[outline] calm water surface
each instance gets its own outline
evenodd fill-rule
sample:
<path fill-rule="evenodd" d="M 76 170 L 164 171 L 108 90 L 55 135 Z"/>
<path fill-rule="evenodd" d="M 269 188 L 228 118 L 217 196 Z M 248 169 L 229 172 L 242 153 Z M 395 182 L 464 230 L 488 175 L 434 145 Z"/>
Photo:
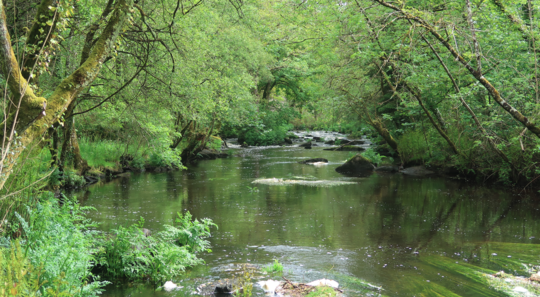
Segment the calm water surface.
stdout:
<path fill-rule="evenodd" d="M 219 227 L 210 239 L 213 252 L 200 256 L 208 263 L 189 271 L 183 279 L 173 280 L 184 286 L 183 290 L 172 292 L 153 291 L 150 287 L 133 287 L 123 284 L 109 285 L 105 296 L 190 296 L 202 282 L 231 276 L 228 271 L 237 263 L 268 265 L 276 258 L 285 266 L 284 276 L 294 281 L 310 281 L 323 277 L 335 279 L 347 289 L 347 296 L 379 295 L 377 291 L 363 291 L 356 280 L 361 279 L 384 289 L 379 293 L 389 296 L 428 296 L 456 294 L 460 296 L 502 296 L 495 291 L 470 279 L 458 268 L 472 265 L 497 271 L 501 270 L 526 275 L 525 268 L 518 263 L 539 264 L 540 200 L 525 194 L 519 195 L 491 187 L 482 187 L 436 177 L 419 178 L 397 174 L 375 174 L 365 177 L 349 177 L 338 174 L 334 169 L 350 156 L 350 152 L 330 152 L 318 147 L 308 150 L 296 147 L 237 150 L 240 156 L 209 161 L 202 161 L 181 172 L 132 174 L 103 185 L 95 185 L 77 195 L 82 203 L 98 210 L 89 215 L 101 224 L 100 228 L 106 230 L 137 222 L 142 215 L 146 227 L 157 233 L 163 224 L 172 224 L 177 212 L 190 211 L 194 217 L 212 219 Z M 286 178 L 293 176 L 312 176 L 320 180 L 336 180 L 351 181 L 356 184 L 327 187 L 255 185 L 251 182 L 258 178 Z M 298 164 L 301 159 L 326 157 L 331 163 L 320 167 Z M 263 295 L 262 290 L 257 289 L 256 294 Z"/>

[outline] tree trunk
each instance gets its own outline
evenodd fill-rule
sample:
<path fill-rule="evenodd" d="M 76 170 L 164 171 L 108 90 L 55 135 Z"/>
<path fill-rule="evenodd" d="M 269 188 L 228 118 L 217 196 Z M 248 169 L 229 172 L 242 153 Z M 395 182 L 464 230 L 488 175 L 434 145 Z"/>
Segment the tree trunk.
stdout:
<path fill-rule="evenodd" d="M 398 144 L 384 125 L 380 119 L 374 119 L 376 120 L 371 120 L 371 126 L 375 128 L 377 131 L 394 151 L 398 152 Z"/>
<path fill-rule="evenodd" d="M 180 137 L 177 138 L 170 147 L 172 150 L 176 149 L 177 147 L 181 142 L 182 141 L 187 130 L 191 125 L 193 121 L 194 120 L 190 120 L 187 124 L 182 130 L 180 133 Z"/>
<path fill-rule="evenodd" d="M 75 120 L 73 116 L 66 121 L 64 128 L 64 137 L 60 162 L 61 166 L 64 167 L 68 164 L 72 163 L 74 168 L 79 171 L 80 175 L 84 175 L 90 168 L 85 160 L 81 157 L 75 126 Z"/>
<path fill-rule="evenodd" d="M 55 167 L 60 167 L 58 147 L 59 142 L 58 131 L 58 127 L 52 127 L 51 129 L 50 127 L 48 132 L 50 141 L 49 148 L 51 155 L 52 162 L 51 163 L 51 168 Z"/>
<path fill-rule="evenodd" d="M 60 83 L 49 98 L 37 97 L 30 88 L 26 79 L 22 76 L 17 59 L 11 46 L 11 40 L 7 29 L 6 18 L 4 10 L 3 0 L 0 0 L 0 70 L 3 76 L 7 80 L 7 84 L 15 102 L 4 120 L 4 124 L 0 128 L 1 136 L 3 140 L 2 151 L 2 158 L 0 162 L 0 189 L 2 189 L 7 179 L 13 171 L 13 167 L 24 149 L 36 140 L 41 138 L 48 128 L 58 121 L 66 107 L 76 98 L 80 91 L 86 88 L 97 76 L 106 58 L 110 56 L 111 50 L 122 28 L 132 4 L 132 0 L 119 0 L 116 4 L 114 10 L 100 36 L 96 41 L 86 61 L 74 72 Z M 15 132 L 18 140 L 14 141 Z"/>

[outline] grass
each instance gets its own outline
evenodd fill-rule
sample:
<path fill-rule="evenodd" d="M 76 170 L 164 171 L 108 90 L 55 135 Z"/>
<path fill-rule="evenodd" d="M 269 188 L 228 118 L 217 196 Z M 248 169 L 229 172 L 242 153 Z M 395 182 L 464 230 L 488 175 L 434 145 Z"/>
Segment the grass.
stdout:
<path fill-rule="evenodd" d="M 338 296 L 337 292 L 333 288 L 324 286 L 322 287 L 317 287 L 317 289 L 305 296 L 308 297 L 333 297 Z"/>
<path fill-rule="evenodd" d="M 263 267 L 262 270 L 268 273 L 279 273 L 283 272 L 283 265 L 276 259 L 274 259 L 274 261 L 271 265 Z"/>
<path fill-rule="evenodd" d="M 87 161 L 89 166 L 95 168 L 106 168 L 115 169 L 120 165 L 119 162 L 121 156 L 128 153 L 134 157 L 142 157 L 142 150 L 136 148 L 117 141 L 105 140 L 93 141 L 88 138 L 81 138 L 79 141 L 79 145 L 82 157 Z"/>

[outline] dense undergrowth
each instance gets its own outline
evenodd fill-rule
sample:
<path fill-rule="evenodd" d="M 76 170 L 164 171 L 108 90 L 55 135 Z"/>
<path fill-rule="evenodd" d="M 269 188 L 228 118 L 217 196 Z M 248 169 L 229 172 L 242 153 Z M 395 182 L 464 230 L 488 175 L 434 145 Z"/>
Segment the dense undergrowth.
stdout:
<path fill-rule="evenodd" d="M 105 285 L 118 280 L 140 281 L 145 280 L 158 285 L 164 281 L 184 272 L 185 268 L 203 263 L 195 254 L 209 250 L 209 244 L 206 238 L 210 237 L 210 227 L 215 226 L 210 219 L 196 220 L 189 213 L 179 214 L 173 225 L 164 225 L 164 230 L 153 236 L 145 236 L 141 230 L 144 220 L 131 226 L 119 228 L 108 233 L 96 231 L 96 224 L 87 219 L 85 214 L 93 209 L 89 207 L 80 207 L 76 201 L 65 198 L 61 204 L 50 192 L 44 192 L 35 204 L 27 204 L 24 208 L 26 219 L 15 210 L 16 221 L 9 224 L 8 232 L 3 232 L 0 238 L 0 296 L 95 296 L 102 292 Z"/>

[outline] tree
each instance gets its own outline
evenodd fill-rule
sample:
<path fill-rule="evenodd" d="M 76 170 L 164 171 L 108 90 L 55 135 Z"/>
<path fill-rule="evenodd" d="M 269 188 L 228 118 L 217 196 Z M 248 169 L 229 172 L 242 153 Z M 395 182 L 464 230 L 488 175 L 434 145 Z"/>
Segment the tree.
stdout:
<path fill-rule="evenodd" d="M 0 1 L 1 14 L 0 19 L 0 68 L 9 88 L 11 101 L 4 112 L 4 121 L 1 133 L 3 139 L 2 156 L 0 163 L 0 189 L 4 185 L 20 155 L 31 143 L 41 138 L 48 128 L 58 121 L 64 111 L 83 89 L 90 85 L 97 76 L 103 64 L 113 51 L 116 40 L 127 19 L 129 11 L 132 7 L 130 0 L 118 0 L 114 7 L 110 17 L 106 21 L 105 26 L 90 51 L 88 57 L 77 70 L 67 77 L 63 79 L 48 98 L 40 97 L 35 94 L 32 87 L 24 77 L 12 47 L 9 33 L 7 27 L 3 1 Z M 56 8 L 52 14 L 44 9 L 39 9 L 35 19 L 35 25 L 39 26 L 43 23 L 50 25 L 50 31 L 38 30 L 39 37 L 26 39 L 33 42 L 27 47 L 45 47 L 50 38 L 55 20 L 66 16 Z M 39 8 L 42 8 L 48 4 L 50 0 L 43 0 Z M 54 7 L 48 7 L 50 11 Z M 30 33 L 36 32 L 30 29 Z"/>

